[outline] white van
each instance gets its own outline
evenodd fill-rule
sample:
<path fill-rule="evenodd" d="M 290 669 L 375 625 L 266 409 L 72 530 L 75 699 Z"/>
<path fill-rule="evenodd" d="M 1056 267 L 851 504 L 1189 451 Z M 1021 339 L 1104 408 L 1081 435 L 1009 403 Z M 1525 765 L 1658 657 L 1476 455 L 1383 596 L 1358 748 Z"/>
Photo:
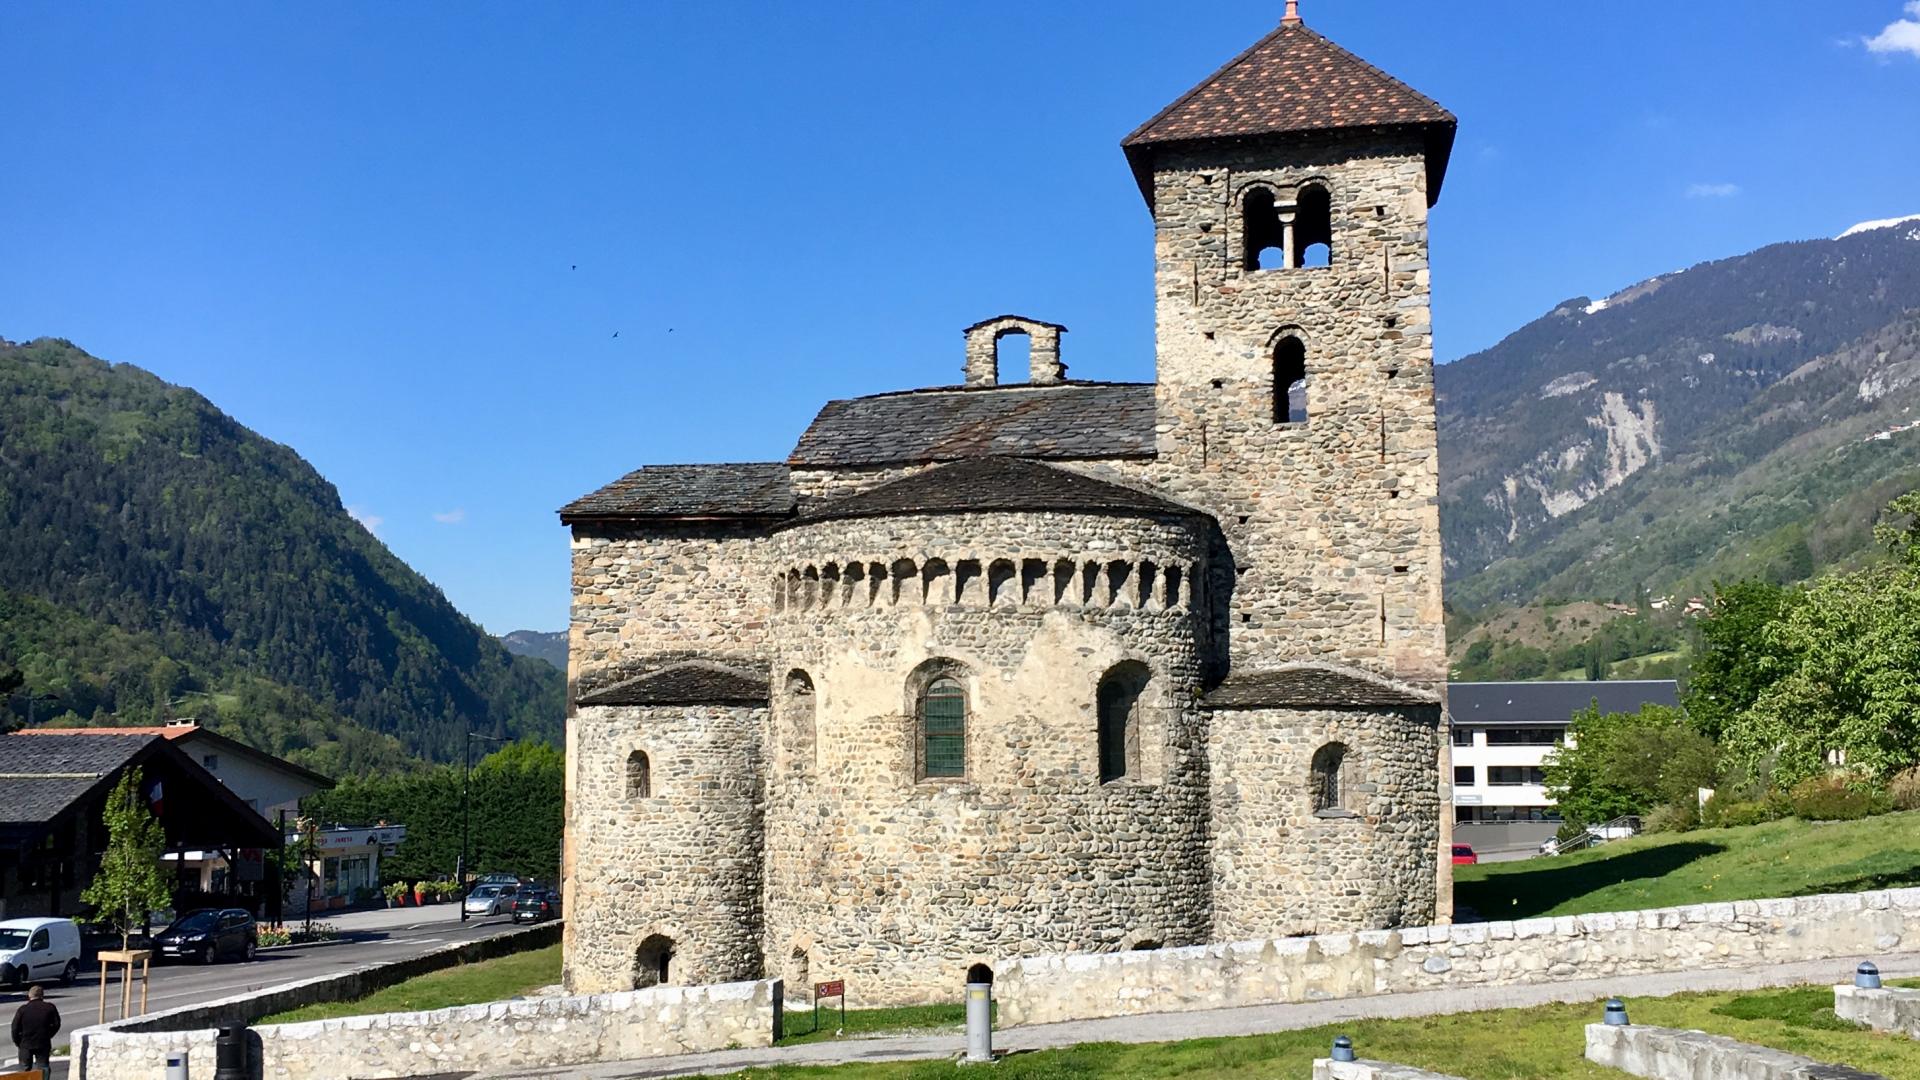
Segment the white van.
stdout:
<path fill-rule="evenodd" d="M 80 970 L 81 940 L 77 925 L 73 920 L 61 918 L 21 918 L 0 921 L 0 985 L 15 986 L 56 980 L 69 985 Z"/>

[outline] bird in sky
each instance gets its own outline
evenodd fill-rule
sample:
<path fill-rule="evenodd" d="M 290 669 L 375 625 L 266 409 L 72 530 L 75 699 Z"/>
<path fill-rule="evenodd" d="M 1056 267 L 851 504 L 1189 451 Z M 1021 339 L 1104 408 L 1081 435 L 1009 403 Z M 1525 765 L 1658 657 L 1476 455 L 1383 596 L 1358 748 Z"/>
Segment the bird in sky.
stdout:
<path fill-rule="evenodd" d="M 619 338 L 619 331 L 616 330 L 612 335 L 613 338 Z"/>

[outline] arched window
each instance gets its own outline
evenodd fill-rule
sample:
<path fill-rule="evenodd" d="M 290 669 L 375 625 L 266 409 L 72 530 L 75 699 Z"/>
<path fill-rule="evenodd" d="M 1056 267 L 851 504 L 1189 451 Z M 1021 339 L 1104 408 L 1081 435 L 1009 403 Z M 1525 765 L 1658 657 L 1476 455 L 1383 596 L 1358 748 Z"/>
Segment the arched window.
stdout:
<path fill-rule="evenodd" d="M 1324 745 L 1316 751 L 1312 759 L 1310 780 L 1313 811 L 1317 814 L 1337 813 L 1344 810 L 1343 776 L 1346 766 L 1347 749 L 1343 744 L 1335 742 Z"/>
<path fill-rule="evenodd" d="M 641 989 L 670 982 L 674 943 L 671 939 L 655 933 L 644 939 L 636 949 L 633 970 L 633 989 Z"/>
<path fill-rule="evenodd" d="M 1286 264 L 1285 226 L 1280 217 L 1274 193 L 1266 187 L 1256 187 L 1247 191 L 1242 200 L 1243 268 L 1250 271 L 1283 268 Z"/>
<path fill-rule="evenodd" d="M 1273 419 L 1275 423 L 1306 423 L 1308 419 L 1308 389 L 1306 365 L 1306 345 L 1300 338 L 1289 335 L 1279 339 L 1275 347 L 1273 366 Z"/>
<path fill-rule="evenodd" d="M 783 707 L 791 740 L 790 749 L 796 760 L 803 765 L 811 766 L 813 762 L 816 721 L 816 699 L 813 682 L 805 670 L 793 669 L 785 678 Z"/>
<path fill-rule="evenodd" d="M 1298 268 L 1327 266 L 1331 265 L 1332 249 L 1331 198 L 1326 188 L 1318 184 L 1309 184 L 1301 188 L 1297 196 L 1293 238 L 1294 266 Z"/>
<path fill-rule="evenodd" d="M 626 796 L 630 799 L 652 797 L 649 757 L 643 750 L 634 750 L 629 755 L 626 765 Z"/>
<path fill-rule="evenodd" d="M 952 778 L 965 776 L 965 730 L 968 706 L 965 688 L 957 678 L 943 674 L 929 682 L 920 692 L 918 704 L 918 724 L 920 737 L 921 777 L 926 778 Z"/>
<path fill-rule="evenodd" d="M 1151 674 L 1144 665 L 1130 661 L 1114 667 L 1103 677 L 1097 689 L 1096 698 L 1099 778 L 1102 784 L 1138 774 L 1140 757 L 1139 716 L 1141 701 Z"/>

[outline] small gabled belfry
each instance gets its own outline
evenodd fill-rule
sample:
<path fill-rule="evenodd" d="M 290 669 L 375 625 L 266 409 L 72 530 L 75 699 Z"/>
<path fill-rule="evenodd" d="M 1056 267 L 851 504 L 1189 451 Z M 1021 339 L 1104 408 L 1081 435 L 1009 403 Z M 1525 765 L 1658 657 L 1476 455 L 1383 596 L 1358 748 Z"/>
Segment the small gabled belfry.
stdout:
<path fill-rule="evenodd" d="M 855 1005 L 944 1001 L 970 967 L 1034 954 L 1130 949 L 1421 923 L 1445 913 L 1439 691 L 1444 675 L 1426 220 L 1454 137 L 1450 113 L 1305 26 L 1292 3 L 1279 27 L 1127 137 L 1123 148 L 1155 220 L 1157 380 L 1144 384 L 1068 379 L 1060 324 L 1005 314 L 966 327 L 960 384 L 828 402 L 783 462 L 642 467 L 561 510 L 573 533 L 565 977 L 576 992 L 781 975 L 796 998 L 816 979 L 843 979 Z M 1002 339 L 1028 338 L 1026 382 L 1000 367 Z"/>

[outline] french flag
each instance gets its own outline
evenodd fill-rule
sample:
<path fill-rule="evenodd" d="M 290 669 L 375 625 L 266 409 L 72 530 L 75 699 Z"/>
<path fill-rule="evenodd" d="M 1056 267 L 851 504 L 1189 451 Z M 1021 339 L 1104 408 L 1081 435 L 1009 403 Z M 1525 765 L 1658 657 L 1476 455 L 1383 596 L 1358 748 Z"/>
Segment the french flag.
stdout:
<path fill-rule="evenodd" d="M 151 811 L 156 817 L 161 815 L 163 811 L 163 791 L 162 782 L 156 779 L 149 789 L 148 796 Z"/>

